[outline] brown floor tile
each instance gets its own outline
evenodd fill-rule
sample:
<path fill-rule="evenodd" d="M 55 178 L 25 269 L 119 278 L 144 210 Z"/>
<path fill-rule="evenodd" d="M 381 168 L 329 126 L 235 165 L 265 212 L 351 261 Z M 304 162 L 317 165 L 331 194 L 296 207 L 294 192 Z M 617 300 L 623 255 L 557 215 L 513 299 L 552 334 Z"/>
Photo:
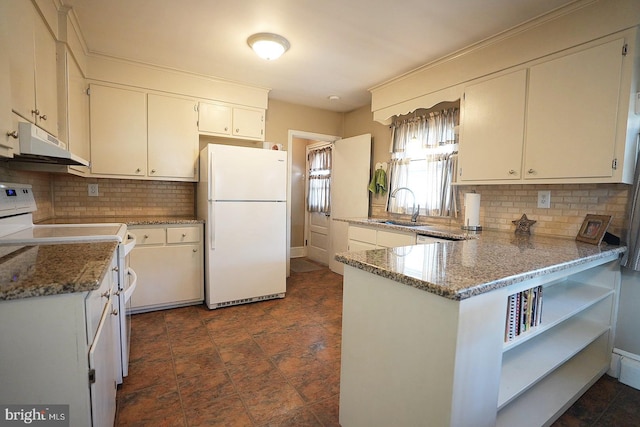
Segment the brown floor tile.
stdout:
<path fill-rule="evenodd" d="M 212 371 L 208 372 L 204 372 L 200 375 L 183 378 L 178 379 L 178 386 L 182 402 L 185 408 L 193 408 L 195 409 L 208 406 L 214 400 L 234 394 L 236 394 L 234 386 L 225 371 Z"/>
<path fill-rule="evenodd" d="M 277 374 L 268 374 L 262 377 L 257 377 L 252 384 L 247 384 L 246 387 L 238 387 L 240 396 L 248 410 L 253 420 L 259 425 L 265 424 L 278 417 L 304 406 L 304 402 L 295 389 L 282 378 L 278 379 L 279 373 Z"/>
<path fill-rule="evenodd" d="M 322 427 L 322 425 L 311 411 L 304 409 L 298 409 L 274 418 L 269 422 L 263 425 L 265 427 Z"/>
<path fill-rule="evenodd" d="M 210 426 L 241 427 L 251 427 L 254 425 L 245 408 L 240 398 L 236 395 L 232 395 L 211 401 L 206 406 L 194 408 L 185 408 L 185 412 L 189 427 Z"/>
<path fill-rule="evenodd" d="M 130 351 L 129 355 L 130 359 L 130 363 L 134 363 L 144 361 L 149 361 L 166 359 L 170 359 L 172 356 L 170 344 L 167 335 L 162 336 L 139 337 L 130 339 Z"/>
<path fill-rule="evenodd" d="M 129 364 L 129 375 L 124 380 L 122 387 L 122 391 L 126 394 L 156 385 L 165 384 L 175 384 L 175 377 L 173 361 L 170 359 L 161 359 L 163 360 L 141 361 Z"/>
<path fill-rule="evenodd" d="M 177 354 L 174 359 L 176 375 L 178 379 L 191 377 L 214 371 L 220 371 L 225 369 L 225 366 L 217 352 L 211 351 L 206 351 L 202 353 L 197 353 Z"/>
<path fill-rule="evenodd" d="M 310 406 L 311 411 L 315 414 L 324 427 L 340 427 L 339 420 L 339 395 L 336 395 L 330 398 L 314 404 Z"/>
<path fill-rule="evenodd" d="M 116 425 L 121 426 L 168 425 L 184 425 L 184 416 L 177 387 L 173 384 L 170 385 L 163 384 L 155 386 L 151 386 L 146 389 L 119 395 L 117 420 Z"/>
<path fill-rule="evenodd" d="M 174 356 L 190 354 L 199 354 L 205 352 L 215 352 L 216 350 L 214 343 L 209 336 L 205 327 L 203 326 L 198 327 L 198 328 L 181 332 L 170 334 L 171 349 Z"/>

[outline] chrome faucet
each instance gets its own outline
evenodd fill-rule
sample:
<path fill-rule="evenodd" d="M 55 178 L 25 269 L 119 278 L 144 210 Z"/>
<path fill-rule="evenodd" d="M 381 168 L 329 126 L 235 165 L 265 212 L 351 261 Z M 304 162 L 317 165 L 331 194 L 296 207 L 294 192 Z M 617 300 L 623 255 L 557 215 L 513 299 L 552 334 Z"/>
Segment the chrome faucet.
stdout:
<path fill-rule="evenodd" d="M 418 204 L 416 210 L 416 206 L 415 202 L 416 200 L 415 195 L 412 190 L 407 187 L 400 187 L 395 189 L 394 189 L 391 193 L 389 197 L 395 198 L 397 192 L 401 190 L 405 190 L 407 191 L 412 195 L 413 199 L 411 222 L 416 222 L 419 212 L 420 205 Z"/>

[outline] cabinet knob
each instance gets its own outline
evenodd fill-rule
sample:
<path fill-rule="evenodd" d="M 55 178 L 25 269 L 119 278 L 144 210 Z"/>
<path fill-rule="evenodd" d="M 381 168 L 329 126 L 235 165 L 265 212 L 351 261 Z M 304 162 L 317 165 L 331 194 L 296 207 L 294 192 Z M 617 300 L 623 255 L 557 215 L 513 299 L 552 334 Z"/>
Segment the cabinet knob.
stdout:
<path fill-rule="evenodd" d="M 47 116 L 45 115 L 40 115 L 39 117 L 40 119 L 45 121 L 47 120 Z"/>
<path fill-rule="evenodd" d="M 141 171 L 140 167 L 139 169 L 138 167 L 136 170 L 136 173 L 140 173 Z"/>
<path fill-rule="evenodd" d="M 112 271 L 117 271 L 115 272 L 119 271 L 119 268 L 116 266 L 114 266 L 112 269 Z"/>
<path fill-rule="evenodd" d="M 225 132 L 228 131 L 228 127 L 225 127 L 224 130 Z"/>
<path fill-rule="evenodd" d="M 198 249 L 195 248 L 191 250 L 194 252 L 194 253 L 199 251 L 198 250 Z"/>
<path fill-rule="evenodd" d="M 516 173 L 516 171 L 512 169 L 507 172 L 511 175 L 517 174 Z"/>
<path fill-rule="evenodd" d="M 528 172 L 528 174 L 534 174 L 535 172 L 535 170 L 534 169 L 530 169 L 526 172 Z"/>
<path fill-rule="evenodd" d="M 235 131 L 237 133 L 239 133 L 239 128 L 236 128 Z"/>
<path fill-rule="evenodd" d="M 19 135 L 17 131 L 13 130 L 15 131 L 8 132 L 5 134 L 9 137 L 11 137 L 15 139 L 18 139 Z"/>
<path fill-rule="evenodd" d="M 101 296 L 101 297 L 108 298 L 109 298 L 109 291 L 106 291 L 102 293 Z"/>
<path fill-rule="evenodd" d="M 186 233 L 182 233 L 182 237 L 186 237 L 188 235 Z"/>
<path fill-rule="evenodd" d="M 117 316 L 118 314 L 118 310 L 114 308 L 111 312 L 112 315 Z"/>
<path fill-rule="evenodd" d="M 153 169 L 152 168 L 151 173 L 156 173 L 156 171 L 157 170 Z"/>
<path fill-rule="evenodd" d="M 33 109 L 35 110 L 31 110 L 32 115 L 34 115 L 39 116 L 40 115 L 40 111 L 37 109 Z"/>
<path fill-rule="evenodd" d="M 150 237 L 148 236 L 150 235 L 146 234 L 144 235 L 144 239 L 146 239 Z"/>

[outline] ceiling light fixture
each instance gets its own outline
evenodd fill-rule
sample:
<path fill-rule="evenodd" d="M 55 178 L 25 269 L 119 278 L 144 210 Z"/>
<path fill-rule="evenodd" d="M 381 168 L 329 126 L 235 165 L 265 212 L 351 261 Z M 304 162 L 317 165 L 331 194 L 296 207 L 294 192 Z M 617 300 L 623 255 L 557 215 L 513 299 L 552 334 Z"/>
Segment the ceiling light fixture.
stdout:
<path fill-rule="evenodd" d="M 258 33 L 250 36 L 247 40 L 248 45 L 253 49 L 258 56 L 266 60 L 272 60 L 276 59 L 289 49 L 290 45 L 287 39 L 279 35 L 271 33 Z"/>

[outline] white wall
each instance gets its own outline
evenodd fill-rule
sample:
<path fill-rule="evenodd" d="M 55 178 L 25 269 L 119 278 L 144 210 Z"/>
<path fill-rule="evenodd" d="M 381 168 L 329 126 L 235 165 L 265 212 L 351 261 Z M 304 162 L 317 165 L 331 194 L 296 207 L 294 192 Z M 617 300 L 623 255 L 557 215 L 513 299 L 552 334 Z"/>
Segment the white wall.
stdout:
<path fill-rule="evenodd" d="M 622 273 L 622 279 L 615 344 L 615 347 L 630 353 L 640 355 L 640 273 L 629 269 L 623 268 Z"/>

